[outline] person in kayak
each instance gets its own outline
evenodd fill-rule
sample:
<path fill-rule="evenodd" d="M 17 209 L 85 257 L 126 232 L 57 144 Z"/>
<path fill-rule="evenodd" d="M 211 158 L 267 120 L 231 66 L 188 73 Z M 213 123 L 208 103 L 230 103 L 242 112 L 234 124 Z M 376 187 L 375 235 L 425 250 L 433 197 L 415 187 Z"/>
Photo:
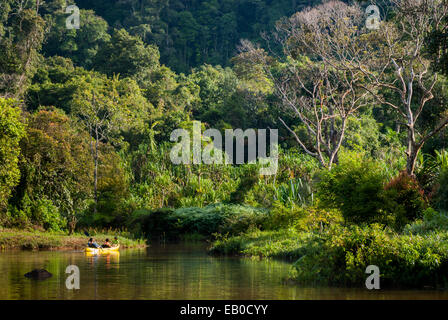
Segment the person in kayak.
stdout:
<path fill-rule="evenodd" d="M 109 239 L 106 239 L 104 245 L 103 243 L 102 248 L 111 248 L 111 242 L 110 244 Z"/>
<path fill-rule="evenodd" d="M 95 243 L 93 238 L 90 238 L 88 243 L 88 247 L 93 248 L 100 248 L 100 247 L 96 242 Z"/>

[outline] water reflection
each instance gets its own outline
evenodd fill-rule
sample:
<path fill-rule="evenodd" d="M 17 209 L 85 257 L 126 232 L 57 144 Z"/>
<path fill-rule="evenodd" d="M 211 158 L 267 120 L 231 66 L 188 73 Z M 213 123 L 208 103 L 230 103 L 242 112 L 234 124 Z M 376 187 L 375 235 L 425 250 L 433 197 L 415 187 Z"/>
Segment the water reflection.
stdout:
<path fill-rule="evenodd" d="M 320 288 L 307 288 L 285 284 L 283 280 L 288 275 L 290 264 L 273 260 L 265 261 L 227 257 L 212 257 L 207 255 L 203 244 L 179 244 L 161 246 L 155 245 L 147 249 L 123 250 L 118 254 L 98 255 L 87 255 L 83 252 L 35 252 L 9 251 L 0 253 L 0 295 L 0 299 L 448 299 L 448 291 L 372 291 L 360 289 Z M 67 290 L 65 286 L 65 268 L 72 263 L 80 268 L 80 290 Z M 54 276 L 44 281 L 36 281 L 25 278 L 24 273 L 36 268 L 45 268 Z"/>

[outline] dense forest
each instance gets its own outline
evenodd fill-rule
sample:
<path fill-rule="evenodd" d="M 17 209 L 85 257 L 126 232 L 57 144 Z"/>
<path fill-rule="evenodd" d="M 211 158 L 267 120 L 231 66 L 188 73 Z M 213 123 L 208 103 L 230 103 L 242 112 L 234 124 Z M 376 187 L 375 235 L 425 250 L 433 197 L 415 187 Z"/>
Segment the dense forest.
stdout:
<path fill-rule="evenodd" d="M 133 35 L 140 36 L 143 41 L 148 44 L 155 44 L 160 50 L 161 62 L 167 65 L 175 71 L 188 73 L 192 67 L 197 67 L 205 63 L 213 65 L 229 66 L 229 61 L 236 53 L 236 47 L 241 39 L 259 40 L 261 33 L 273 28 L 277 20 L 284 16 L 288 16 L 318 1 L 304 0 L 263 0 L 191 1 L 147 0 L 135 1 L 77 1 L 79 7 L 86 10 L 92 10 L 112 27 L 118 29 L 123 28 Z M 61 50 L 52 53 L 61 54 Z"/>
<path fill-rule="evenodd" d="M 437 285 L 446 280 L 448 264 L 448 148 L 448 78 L 448 5 L 445 0 L 322 1 L 292 0 L 123 0 L 119 1 L 5 0 L 0 5 L 0 226 L 10 229 L 71 233 L 88 228 L 126 230 L 135 237 L 205 238 L 214 240 L 211 253 L 282 257 L 297 261 L 294 266 L 298 281 L 352 284 L 362 279 L 366 264 L 378 265 L 391 285 Z M 180 127 L 191 132 L 196 120 L 205 129 L 279 129 L 278 169 L 274 175 L 259 175 L 261 163 L 225 164 L 175 164 L 170 160 L 171 132 Z M 67 28 L 67 5 L 79 6 L 80 28 Z M 366 6 L 376 4 L 380 15 L 372 17 Z M 211 143 L 204 135 L 201 144 Z"/>

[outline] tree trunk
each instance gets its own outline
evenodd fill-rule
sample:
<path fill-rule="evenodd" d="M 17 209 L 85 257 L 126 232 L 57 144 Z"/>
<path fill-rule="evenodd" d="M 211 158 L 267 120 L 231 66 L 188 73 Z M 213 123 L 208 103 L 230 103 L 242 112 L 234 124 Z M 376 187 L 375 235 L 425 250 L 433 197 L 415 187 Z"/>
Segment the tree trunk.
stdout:
<path fill-rule="evenodd" d="M 73 234 L 76 227 L 77 221 L 78 220 L 74 217 L 72 217 L 68 224 L 69 235 L 72 235 Z"/>
<path fill-rule="evenodd" d="M 407 172 L 410 176 L 414 176 L 416 174 L 414 174 L 416 162 L 417 157 L 417 153 L 415 152 L 411 152 L 411 154 L 407 156 L 407 166 L 406 168 Z"/>
<path fill-rule="evenodd" d="M 423 143 L 416 144 L 415 139 L 415 132 L 414 132 L 412 127 L 408 129 L 408 138 L 407 157 L 407 161 L 406 170 L 409 175 L 413 177 L 415 177 L 415 169 L 417 158 L 418 155 L 420 150 L 423 145 Z"/>
<path fill-rule="evenodd" d="M 96 135 L 95 148 L 94 163 L 95 161 L 94 168 L 94 202 L 95 200 L 94 209 L 94 214 L 98 213 L 97 212 L 98 196 L 97 192 L 98 178 L 98 129 L 96 129 Z"/>

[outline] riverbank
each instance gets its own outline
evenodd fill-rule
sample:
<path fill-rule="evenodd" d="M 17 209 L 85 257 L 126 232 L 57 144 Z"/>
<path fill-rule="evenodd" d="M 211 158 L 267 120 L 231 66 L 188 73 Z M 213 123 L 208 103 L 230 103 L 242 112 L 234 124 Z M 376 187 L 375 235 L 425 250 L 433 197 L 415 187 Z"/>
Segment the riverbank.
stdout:
<path fill-rule="evenodd" d="M 362 287 L 366 278 L 365 270 L 368 265 L 378 265 L 381 275 L 381 285 L 385 287 L 416 288 L 430 287 L 437 288 L 448 288 L 448 233 L 444 231 L 436 231 L 423 234 L 405 234 L 397 233 L 378 225 L 361 227 L 355 226 L 333 226 L 322 232 L 298 232 L 291 228 L 277 231 L 258 231 L 232 237 L 216 240 L 210 249 L 210 253 L 225 255 L 241 255 L 251 257 L 281 258 L 293 262 L 290 278 L 300 284 L 313 285 L 351 286 Z"/>
<path fill-rule="evenodd" d="M 85 248 L 88 238 L 85 234 L 75 233 L 71 235 L 61 232 L 45 232 L 34 230 L 4 229 L 0 229 L 0 249 L 13 249 L 36 250 L 79 250 Z M 146 242 L 142 239 L 133 240 L 111 232 L 107 234 L 92 234 L 92 235 L 98 243 L 104 242 L 106 238 L 113 239 L 116 235 L 122 248 L 129 248 L 146 247 Z"/>
<path fill-rule="evenodd" d="M 290 261 L 295 261 L 300 257 L 299 250 L 300 247 L 313 233 L 300 233 L 292 229 L 284 229 L 272 231 L 262 231 L 258 230 L 233 237 L 225 237 L 215 240 L 208 252 L 215 255 L 229 255 L 249 257 L 270 258 L 275 258 Z"/>

